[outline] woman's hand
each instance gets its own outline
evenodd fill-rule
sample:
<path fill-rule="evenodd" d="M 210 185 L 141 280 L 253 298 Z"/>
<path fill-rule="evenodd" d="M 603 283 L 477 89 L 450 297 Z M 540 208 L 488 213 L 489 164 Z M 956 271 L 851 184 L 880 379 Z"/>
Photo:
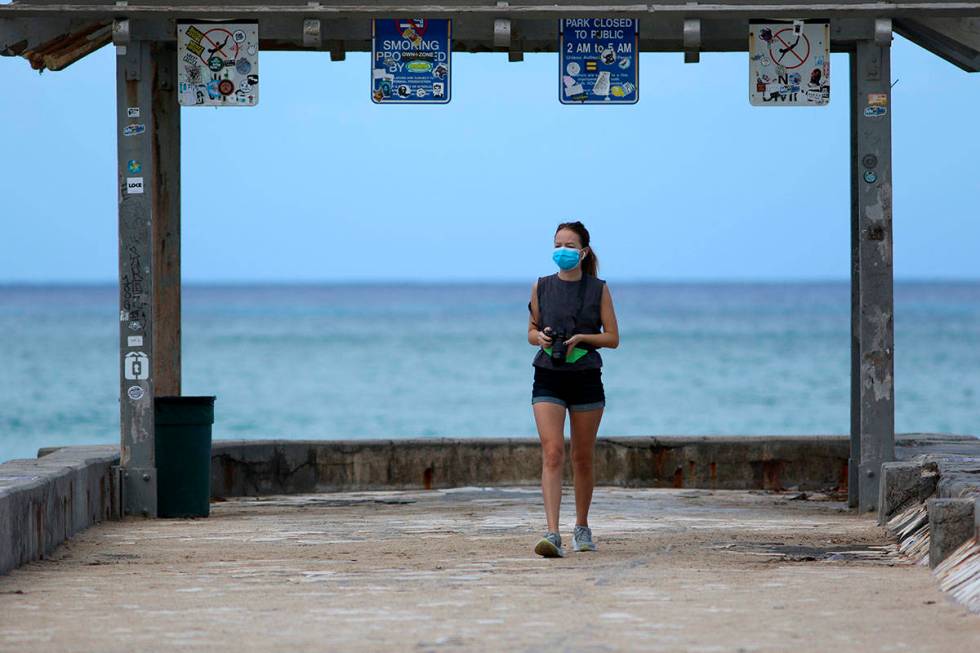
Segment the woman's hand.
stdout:
<path fill-rule="evenodd" d="M 543 330 L 538 330 L 537 335 L 539 345 L 543 350 L 552 346 L 552 338 L 545 334 Z"/>
<path fill-rule="evenodd" d="M 586 334 L 575 334 L 568 338 L 565 343 L 567 347 L 567 351 L 571 352 L 575 346 L 579 343 L 585 342 L 586 338 Z"/>

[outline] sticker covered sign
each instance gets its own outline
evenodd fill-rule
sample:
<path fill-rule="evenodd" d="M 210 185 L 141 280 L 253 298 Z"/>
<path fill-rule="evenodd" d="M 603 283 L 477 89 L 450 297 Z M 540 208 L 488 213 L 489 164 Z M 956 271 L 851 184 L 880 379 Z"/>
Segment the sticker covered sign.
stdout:
<path fill-rule="evenodd" d="M 794 21 L 751 22 L 749 38 L 750 101 L 753 106 L 821 106 L 829 103 L 830 91 L 830 26 L 828 21 Z"/>
<path fill-rule="evenodd" d="M 578 18 L 560 20 L 560 46 L 559 99 L 564 104 L 635 104 L 638 100 L 638 20 L 626 18 Z"/>
<path fill-rule="evenodd" d="M 255 106 L 258 101 L 258 23 L 177 23 L 178 53 L 177 58 L 178 99 L 181 106 Z"/>
<path fill-rule="evenodd" d="M 450 19 L 374 19 L 372 31 L 372 101 L 376 103 L 449 103 L 451 96 L 450 70 L 451 62 L 452 27 Z"/>

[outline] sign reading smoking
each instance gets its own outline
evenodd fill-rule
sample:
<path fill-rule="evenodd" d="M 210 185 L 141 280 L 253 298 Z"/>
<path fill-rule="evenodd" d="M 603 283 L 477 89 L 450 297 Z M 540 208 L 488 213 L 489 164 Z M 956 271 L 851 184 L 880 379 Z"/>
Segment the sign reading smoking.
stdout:
<path fill-rule="evenodd" d="M 577 18 L 573 19 L 560 19 L 560 52 L 559 99 L 564 104 L 635 104 L 638 100 L 638 20 L 626 18 Z"/>
<path fill-rule="evenodd" d="M 451 19 L 374 19 L 372 30 L 372 101 L 379 104 L 396 103 L 419 104 L 444 104 L 449 102 L 451 97 Z"/>

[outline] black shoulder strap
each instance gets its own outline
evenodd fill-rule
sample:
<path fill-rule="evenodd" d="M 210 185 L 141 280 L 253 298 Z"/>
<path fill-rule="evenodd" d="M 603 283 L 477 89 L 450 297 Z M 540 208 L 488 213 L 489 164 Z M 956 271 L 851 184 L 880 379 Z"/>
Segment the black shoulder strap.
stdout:
<path fill-rule="evenodd" d="M 587 281 L 586 274 L 583 272 L 579 283 L 577 299 L 577 308 L 572 318 L 573 322 L 573 334 L 577 329 L 577 325 L 578 317 L 584 309 L 584 305 Z"/>
<path fill-rule="evenodd" d="M 539 315 L 540 317 L 541 305 L 542 282 L 545 277 L 539 277 L 535 286 L 539 309 Z M 529 302 L 528 307 L 529 313 L 533 314 L 531 302 Z M 538 324 L 532 320 L 532 323 L 536 329 L 540 328 Z"/>

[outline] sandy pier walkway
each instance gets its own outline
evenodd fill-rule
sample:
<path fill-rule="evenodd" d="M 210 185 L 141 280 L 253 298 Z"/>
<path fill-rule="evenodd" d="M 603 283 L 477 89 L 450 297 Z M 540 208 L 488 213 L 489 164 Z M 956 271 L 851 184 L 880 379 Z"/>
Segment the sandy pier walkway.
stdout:
<path fill-rule="evenodd" d="M 980 618 L 947 601 L 926 569 L 899 561 L 873 519 L 849 513 L 840 502 L 750 492 L 598 488 L 591 521 L 599 552 L 546 560 L 530 553 L 544 526 L 539 490 L 535 488 L 463 488 L 452 490 L 347 493 L 238 499 L 215 504 L 209 519 L 111 522 L 80 534 L 45 561 L 29 564 L 0 579 L 0 651 L 625 651 L 894 651 L 955 653 L 980 650 Z M 570 544 L 572 496 L 566 488 L 562 534 Z"/>

